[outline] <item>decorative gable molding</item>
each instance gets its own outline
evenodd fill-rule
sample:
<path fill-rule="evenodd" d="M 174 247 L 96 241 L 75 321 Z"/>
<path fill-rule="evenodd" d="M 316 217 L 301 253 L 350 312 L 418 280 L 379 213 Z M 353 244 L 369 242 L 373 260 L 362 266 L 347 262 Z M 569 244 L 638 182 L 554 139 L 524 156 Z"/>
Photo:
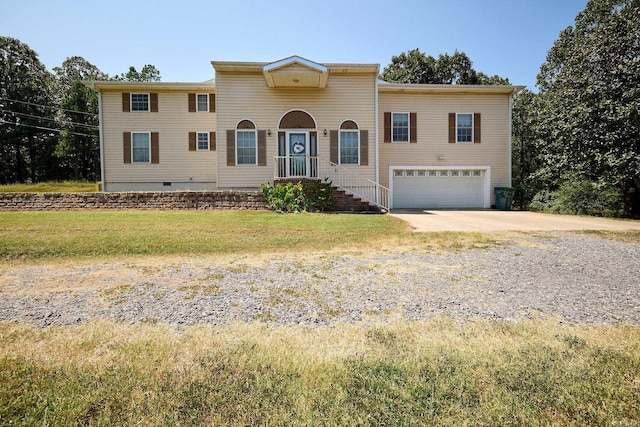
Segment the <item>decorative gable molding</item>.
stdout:
<path fill-rule="evenodd" d="M 329 68 L 323 65 L 298 56 L 293 56 L 265 65 L 262 69 L 266 84 L 271 88 L 283 87 L 292 88 L 326 88 L 328 83 Z"/>

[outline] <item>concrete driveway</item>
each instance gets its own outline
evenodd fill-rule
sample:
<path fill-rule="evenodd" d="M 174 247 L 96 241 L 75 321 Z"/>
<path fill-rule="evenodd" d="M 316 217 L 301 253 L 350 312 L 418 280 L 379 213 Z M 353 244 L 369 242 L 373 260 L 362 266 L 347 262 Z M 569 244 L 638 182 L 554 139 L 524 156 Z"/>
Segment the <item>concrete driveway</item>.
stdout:
<path fill-rule="evenodd" d="M 435 210 L 413 209 L 393 209 L 391 215 L 409 222 L 419 232 L 452 231 L 487 232 L 502 231 L 557 231 L 598 230 L 613 231 L 640 230 L 640 221 L 611 219 L 565 215 L 546 214 L 522 211 L 472 210 Z"/>

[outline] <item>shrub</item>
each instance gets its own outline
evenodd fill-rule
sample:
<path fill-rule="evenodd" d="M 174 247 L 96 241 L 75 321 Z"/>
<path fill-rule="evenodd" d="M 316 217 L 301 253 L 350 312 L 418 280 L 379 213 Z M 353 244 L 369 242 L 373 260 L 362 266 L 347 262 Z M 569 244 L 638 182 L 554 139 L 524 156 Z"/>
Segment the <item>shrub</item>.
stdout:
<path fill-rule="evenodd" d="M 555 191 L 542 190 L 535 195 L 528 210 L 552 213 L 601 216 L 612 217 L 618 217 L 622 215 L 622 204 L 621 193 L 616 187 L 605 187 L 589 181 L 584 181 L 572 180 L 561 185 L 559 189 Z"/>
<path fill-rule="evenodd" d="M 333 191 L 332 182 L 327 179 L 323 180 L 325 181 L 315 180 L 311 186 L 310 191 L 310 195 L 307 201 L 307 209 L 311 211 L 318 212 L 329 211 L 333 209 L 335 204 L 333 197 Z"/>
<path fill-rule="evenodd" d="M 262 191 L 269 205 L 279 212 L 289 212 L 298 213 L 304 211 L 320 212 L 331 210 L 334 206 L 332 182 L 326 179 L 323 181 L 315 180 L 307 190 L 301 182 L 295 183 L 290 182 L 284 185 L 279 183 L 273 186 L 269 183 L 261 185 Z"/>
<path fill-rule="evenodd" d="M 303 186 L 299 181 L 297 184 L 290 182 L 285 185 L 281 184 L 277 184 L 273 187 L 270 183 L 264 184 L 261 186 L 264 197 L 266 198 L 269 205 L 273 207 L 276 211 L 283 212 L 301 212 L 305 210 L 307 202 Z"/>

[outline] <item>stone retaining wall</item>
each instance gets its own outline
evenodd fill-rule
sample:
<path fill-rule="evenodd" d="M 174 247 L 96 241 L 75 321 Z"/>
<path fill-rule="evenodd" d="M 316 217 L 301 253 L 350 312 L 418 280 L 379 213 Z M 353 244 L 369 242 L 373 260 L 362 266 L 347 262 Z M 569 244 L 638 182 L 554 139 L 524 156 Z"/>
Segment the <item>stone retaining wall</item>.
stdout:
<path fill-rule="evenodd" d="M 264 210 L 268 209 L 266 201 L 261 192 L 197 191 L 179 192 L 175 190 L 165 192 L 120 192 L 98 193 L 0 193 L 0 210 L 10 211 L 35 210 L 62 210 L 85 209 L 91 210 L 106 209 L 167 210 L 195 210 L 218 209 L 253 210 Z"/>

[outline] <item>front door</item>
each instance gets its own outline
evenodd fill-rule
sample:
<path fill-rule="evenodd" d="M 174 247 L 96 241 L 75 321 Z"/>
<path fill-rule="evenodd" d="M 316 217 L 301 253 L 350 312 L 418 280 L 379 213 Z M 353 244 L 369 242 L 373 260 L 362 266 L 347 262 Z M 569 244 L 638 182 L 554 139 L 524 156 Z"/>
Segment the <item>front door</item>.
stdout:
<path fill-rule="evenodd" d="M 308 141 L 308 132 L 290 132 L 288 135 L 288 141 L 289 171 L 289 176 L 298 177 L 302 177 L 307 176 L 307 166 L 308 146 L 307 139 Z"/>

